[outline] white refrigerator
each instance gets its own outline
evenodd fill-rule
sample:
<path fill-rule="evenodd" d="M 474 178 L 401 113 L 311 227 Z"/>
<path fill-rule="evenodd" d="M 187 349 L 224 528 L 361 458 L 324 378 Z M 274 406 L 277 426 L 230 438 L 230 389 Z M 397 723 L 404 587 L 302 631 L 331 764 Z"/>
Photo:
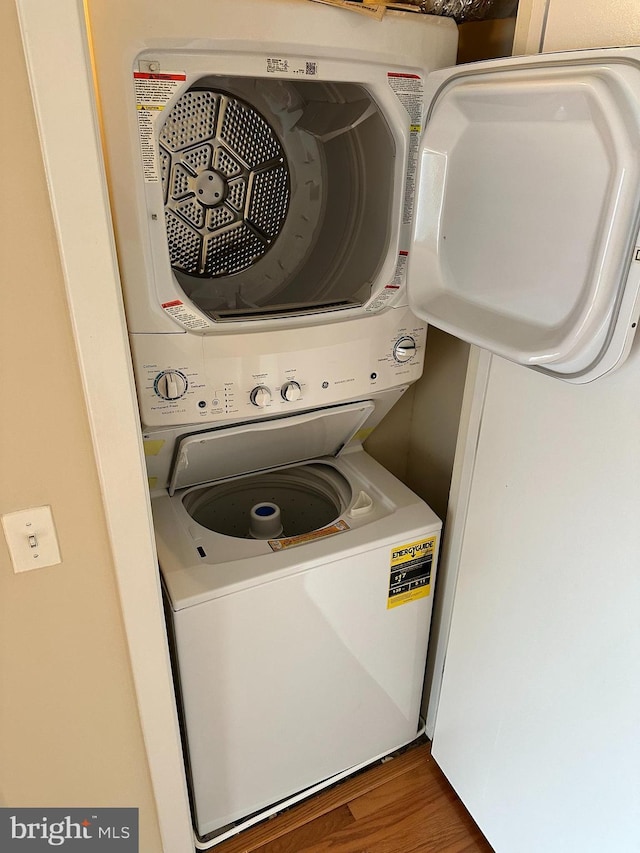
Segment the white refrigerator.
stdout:
<path fill-rule="evenodd" d="M 414 309 L 426 319 L 481 348 L 473 348 L 442 563 L 442 603 L 429 722 L 433 737 L 433 755 L 498 853 L 633 853 L 640 849 L 640 338 L 635 341 L 640 273 L 640 130 L 638 110 L 640 51 L 635 49 L 523 58 L 505 63 L 499 73 L 490 62 L 435 81 L 420 178 L 431 190 L 430 204 L 420 206 L 408 283 Z"/>

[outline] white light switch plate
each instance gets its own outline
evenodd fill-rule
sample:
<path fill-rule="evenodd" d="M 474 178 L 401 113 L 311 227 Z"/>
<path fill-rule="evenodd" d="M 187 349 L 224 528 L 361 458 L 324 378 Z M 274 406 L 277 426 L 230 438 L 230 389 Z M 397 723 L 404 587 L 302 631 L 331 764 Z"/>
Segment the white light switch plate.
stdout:
<path fill-rule="evenodd" d="M 41 506 L 3 515 L 2 523 L 15 573 L 17 573 L 61 563 L 60 553 L 52 513 L 50 506 Z"/>

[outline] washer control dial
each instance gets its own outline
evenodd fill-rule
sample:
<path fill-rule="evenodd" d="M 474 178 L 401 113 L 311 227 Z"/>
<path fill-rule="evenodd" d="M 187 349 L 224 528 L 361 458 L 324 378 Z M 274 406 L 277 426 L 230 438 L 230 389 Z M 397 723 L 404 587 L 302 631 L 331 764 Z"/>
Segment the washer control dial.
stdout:
<path fill-rule="evenodd" d="M 250 393 L 250 400 L 253 405 L 260 408 L 264 408 L 270 403 L 272 398 L 271 391 L 265 386 L 255 386 Z"/>
<path fill-rule="evenodd" d="M 410 336 L 403 336 L 396 341 L 393 348 L 393 355 L 395 360 L 400 363 L 405 363 L 409 361 L 414 357 L 417 348 L 415 339 Z"/>
<path fill-rule="evenodd" d="M 181 372 L 170 370 L 166 370 L 157 375 L 154 381 L 154 389 L 156 394 L 164 400 L 171 401 L 180 399 L 186 393 L 188 386 L 188 382 L 185 376 Z"/>
<path fill-rule="evenodd" d="M 300 399 L 301 393 L 301 387 L 298 382 L 291 380 L 284 383 L 281 388 L 281 393 L 282 399 L 288 402 L 294 402 Z"/>

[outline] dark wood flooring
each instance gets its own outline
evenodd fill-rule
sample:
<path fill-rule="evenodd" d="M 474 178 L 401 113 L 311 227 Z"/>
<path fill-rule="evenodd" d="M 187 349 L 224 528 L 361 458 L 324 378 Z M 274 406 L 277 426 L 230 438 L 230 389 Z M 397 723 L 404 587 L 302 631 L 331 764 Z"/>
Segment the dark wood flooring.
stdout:
<path fill-rule="evenodd" d="M 382 764 L 359 774 L 214 848 L 215 853 L 492 853 L 492 849 L 458 798 L 431 756 L 429 743 L 423 743 Z"/>

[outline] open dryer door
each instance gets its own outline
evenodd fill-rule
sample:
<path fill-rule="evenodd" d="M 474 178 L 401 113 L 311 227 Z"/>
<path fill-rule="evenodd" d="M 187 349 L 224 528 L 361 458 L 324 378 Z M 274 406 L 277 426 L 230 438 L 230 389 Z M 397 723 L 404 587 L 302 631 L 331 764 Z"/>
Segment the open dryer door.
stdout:
<path fill-rule="evenodd" d="M 633 48 L 553 54 L 466 65 L 428 75 L 426 128 L 421 145 L 414 238 L 408 270 L 409 303 L 413 311 L 425 321 L 510 360 L 577 384 L 592 381 L 621 364 L 631 345 L 639 312 L 640 254 L 637 237 L 640 218 L 640 49 Z"/>

